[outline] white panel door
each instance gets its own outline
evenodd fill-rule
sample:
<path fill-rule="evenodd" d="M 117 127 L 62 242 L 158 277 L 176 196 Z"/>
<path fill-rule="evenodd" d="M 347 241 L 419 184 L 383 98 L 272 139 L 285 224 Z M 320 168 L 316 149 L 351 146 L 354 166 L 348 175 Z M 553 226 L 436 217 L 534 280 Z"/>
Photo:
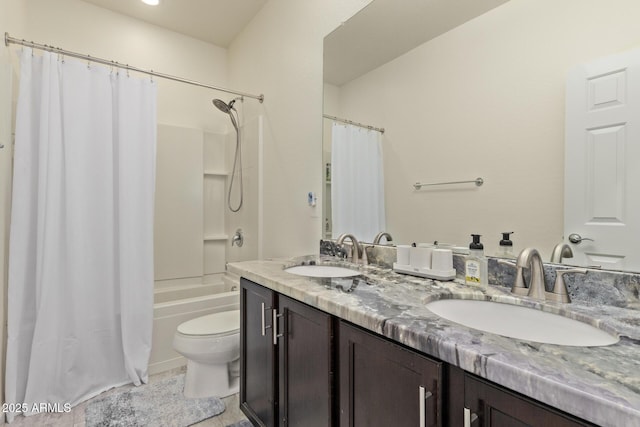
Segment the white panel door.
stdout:
<path fill-rule="evenodd" d="M 569 263 L 574 264 L 640 271 L 640 251 L 638 247 L 640 236 L 640 49 L 604 58 L 574 68 L 568 73 L 566 101 L 565 178 L 565 198 L 564 239 L 572 248 L 575 257 Z M 580 243 L 576 243 L 579 237 L 584 238 Z"/>

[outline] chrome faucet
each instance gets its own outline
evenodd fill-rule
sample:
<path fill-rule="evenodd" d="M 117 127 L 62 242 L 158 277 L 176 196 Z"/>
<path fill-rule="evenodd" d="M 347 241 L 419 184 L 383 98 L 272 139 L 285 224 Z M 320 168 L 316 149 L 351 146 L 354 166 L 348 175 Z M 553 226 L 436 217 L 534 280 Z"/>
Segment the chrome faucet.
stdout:
<path fill-rule="evenodd" d="M 373 244 L 380 244 L 380 242 L 383 237 L 386 238 L 387 243 L 388 242 L 391 242 L 393 239 L 391 235 L 387 232 L 382 232 L 381 230 L 375 237 L 373 241 Z"/>
<path fill-rule="evenodd" d="M 349 238 L 352 243 L 352 251 L 351 249 L 352 257 L 352 263 L 358 263 L 360 254 L 362 253 L 362 248 L 360 244 L 354 235 L 346 233 L 342 233 L 335 242 L 339 245 L 343 245 L 345 239 Z"/>
<path fill-rule="evenodd" d="M 521 296 L 526 296 L 543 301 L 547 301 L 567 303 L 571 302 L 569 296 L 564 277 L 565 273 L 579 273 L 586 274 L 588 269 L 579 268 L 560 270 L 556 269 L 556 278 L 552 292 L 546 291 L 544 275 L 544 269 L 541 257 L 538 251 L 532 248 L 525 248 L 519 255 L 515 264 L 516 270 L 516 277 L 512 289 L 512 293 Z M 525 281 L 523 271 L 527 267 L 531 272 L 530 282 L 528 288 Z M 514 266 L 514 263 L 504 260 L 497 260 L 500 263 Z"/>
<path fill-rule="evenodd" d="M 553 263 L 561 263 L 564 258 L 573 258 L 573 253 L 571 247 L 567 244 L 563 242 L 556 244 L 553 250 L 550 261 Z"/>
<path fill-rule="evenodd" d="M 532 298 L 544 301 L 546 296 L 545 294 L 546 290 L 544 276 L 544 270 L 542 260 L 538 251 L 533 248 L 525 248 L 520 253 L 516 262 L 516 279 L 511 292 L 520 295 L 526 295 Z M 527 290 L 523 274 L 523 268 L 528 268 L 531 273 L 529 286 Z"/>

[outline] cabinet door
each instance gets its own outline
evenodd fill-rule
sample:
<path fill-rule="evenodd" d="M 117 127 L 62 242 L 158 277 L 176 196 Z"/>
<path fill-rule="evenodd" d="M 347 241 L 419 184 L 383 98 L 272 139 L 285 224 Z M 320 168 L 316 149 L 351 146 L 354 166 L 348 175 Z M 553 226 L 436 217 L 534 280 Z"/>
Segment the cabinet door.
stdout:
<path fill-rule="evenodd" d="M 533 400 L 516 394 L 479 378 L 467 374 L 465 378 L 465 406 L 469 411 L 467 417 L 471 419 L 466 425 L 477 427 L 527 427 L 546 426 L 562 427 L 591 426 L 591 424 L 562 413 Z"/>
<path fill-rule="evenodd" d="M 332 425 L 332 353 L 331 316 L 323 312 L 287 297 L 278 295 L 278 336 L 279 382 L 279 426 L 327 427 Z"/>
<path fill-rule="evenodd" d="M 273 344 L 272 321 L 272 310 L 275 305 L 275 293 L 268 289 L 242 278 L 240 298 L 241 309 L 240 334 L 241 338 L 240 347 L 241 357 L 240 370 L 240 405 L 241 409 L 254 425 L 272 427 L 276 425 L 275 421 L 276 407 L 275 391 L 276 369 L 275 348 Z"/>
<path fill-rule="evenodd" d="M 440 426 L 442 409 L 441 392 L 442 364 L 384 339 L 371 334 L 341 321 L 339 331 L 339 378 L 340 426 L 369 427 Z"/>

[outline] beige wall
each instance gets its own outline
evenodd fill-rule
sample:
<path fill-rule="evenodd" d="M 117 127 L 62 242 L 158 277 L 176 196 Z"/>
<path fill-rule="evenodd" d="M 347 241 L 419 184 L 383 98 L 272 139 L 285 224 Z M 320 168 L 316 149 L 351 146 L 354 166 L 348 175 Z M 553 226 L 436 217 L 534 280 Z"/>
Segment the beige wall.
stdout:
<path fill-rule="evenodd" d="M 314 209 L 307 204 L 307 192 L 313 191 L 320 196 L 322 189 L 321 173 L 322 115 L 322 59 L 323 37 L 369 2 L 369 0 L 270 0 L 232 44 L 229 49 L 229 73 L 231 85 L 250 92 L 265 93 L 265 104 L 245 102 L 247 118 L 260 114 L 264 115 L 264 152 L 263 255 L 267 257 L 317 253 L 321 229 L 322 199 Z"/>
<path fill-rule="evenodd" d="M 564 92 L 566 71 L 573 65 L 640 45 L 640 3 L 634 0 L 562 0 L 512 0 L 507 3 L 417 48 L 389 63 L 341 87 L 339 112 L 350 119 L 385 128 L 384 143 L 386 206 L 388 229 L 398 242 L 429 241 L 437 240 L 465 245 L 470 241 L 469 233 L 482 233 L 487 253 L 495 251 L 502 231 L 513 231 L 517 251 L 525 245 L 538 247 L 546 257 L 563 236 Z M 451 187 L 413 192 L 412 183 L 474 179 L 479 176 L 485 179 L 485 185 L 476 190 L 474 186 Z"/>
<path fill-rule="evenodd" d="M 80 52 L 165 73 L 225 87 L 227 82 L 227 66 L 225 49 L 112 12 L 78 0 L 27 0 L 27 21 L 25 31 L 15 36 Z M 201 129 L 222 130 L 227 128 L 224 118 L 214 112 L 210 100 L 222 94 L 158 78 L 158 123 Z"/>

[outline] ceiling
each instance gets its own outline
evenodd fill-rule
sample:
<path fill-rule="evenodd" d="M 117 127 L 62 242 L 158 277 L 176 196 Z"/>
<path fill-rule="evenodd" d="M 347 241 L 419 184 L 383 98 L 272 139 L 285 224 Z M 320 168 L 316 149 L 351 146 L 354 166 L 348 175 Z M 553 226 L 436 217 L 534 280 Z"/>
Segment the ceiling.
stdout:
<path fill-rule="evenodd" d="M 82 0 L 88 3 L 156 25 L 166 28 L 170 30 L 226 48 L 269 0 L 162 0 L 158 6 L 149 6 L 138 0 Z"/>
<path fill-rule="evenodd" d="M 324 39 L 324 71 L 325 81 L 339 86 L 456 27 L 507 1 L 503 0 L 401 0 L 375 0 Z M 160 0 L 160 6 L 149 6 L 138 0 L 82 0 L 88 3 L 226 48 L 269 0 Z"/>
<path fill-rule="evenodd" d="M 324 81 L 339 86 L 376 68 L 420 45 L 504 3 L 509 0 L 375 0 L 324 39 Z"/>

